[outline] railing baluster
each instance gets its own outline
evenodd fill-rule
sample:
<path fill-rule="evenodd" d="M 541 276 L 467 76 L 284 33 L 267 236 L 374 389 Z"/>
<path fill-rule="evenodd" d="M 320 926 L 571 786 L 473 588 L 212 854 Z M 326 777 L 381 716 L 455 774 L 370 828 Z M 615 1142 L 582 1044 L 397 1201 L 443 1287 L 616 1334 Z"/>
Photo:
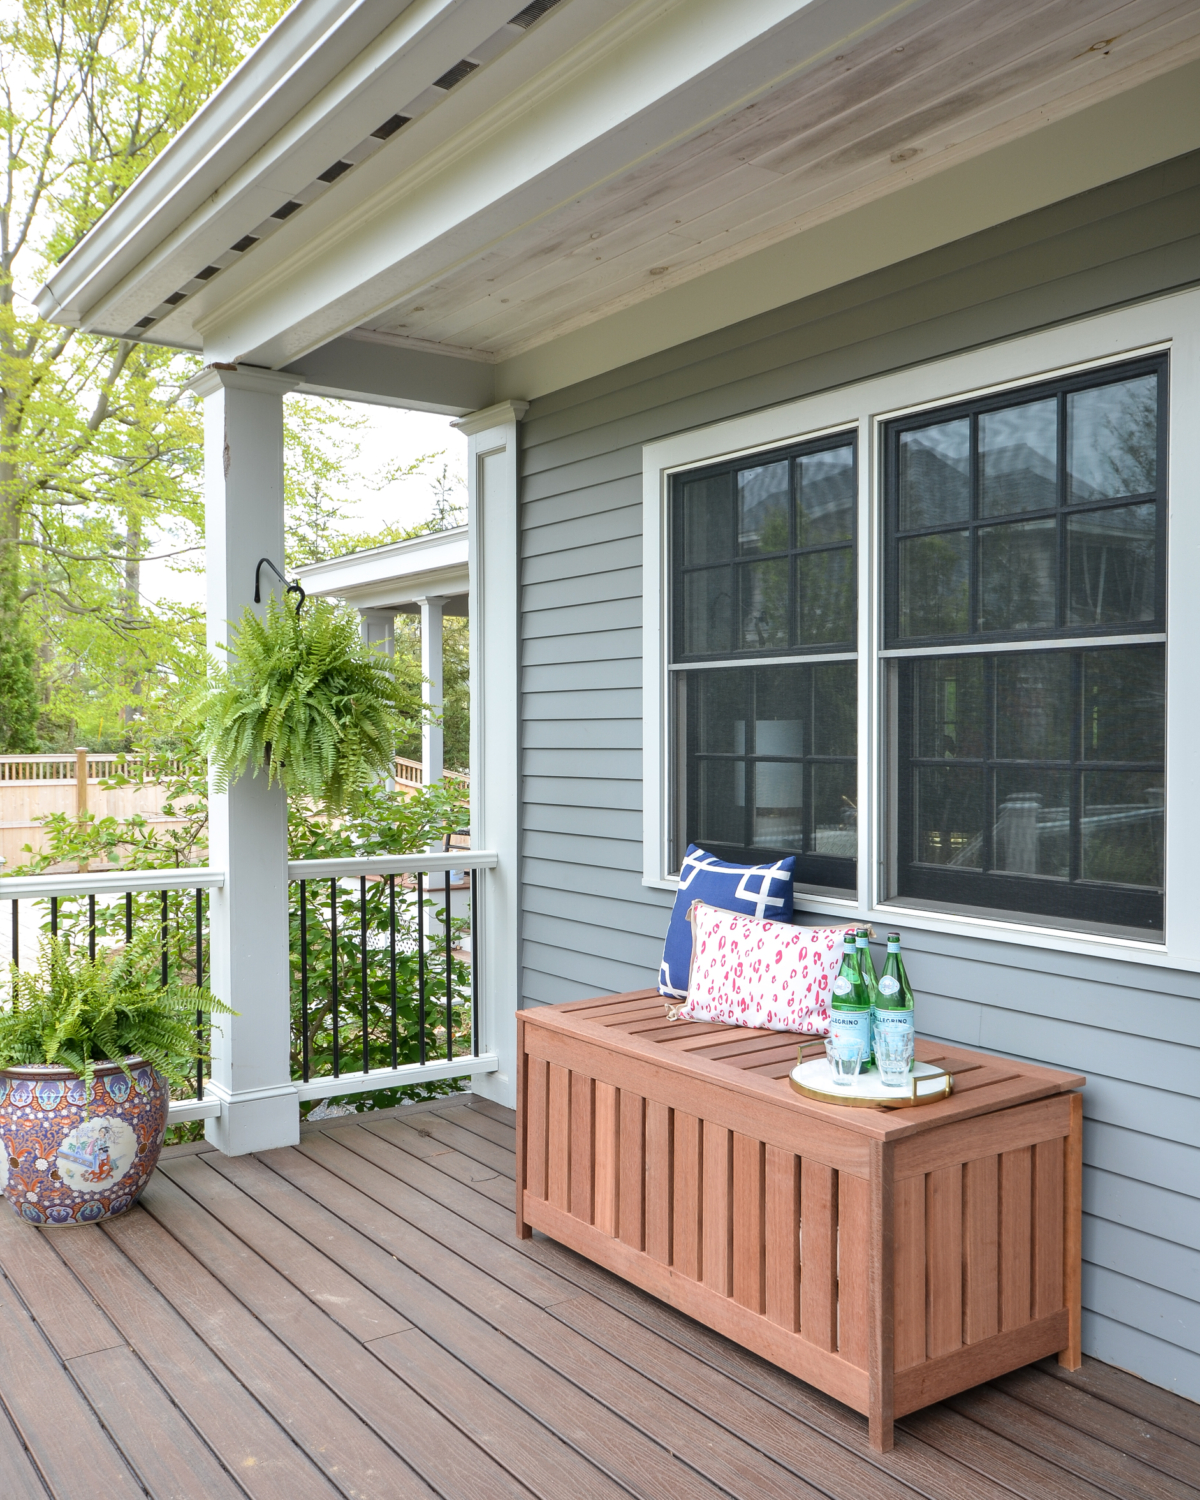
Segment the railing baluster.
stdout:
<path fill-rule="evenodd" d="M 169 982 L 169 892 L 164 889 L 161 893 L 160 916 L 161 966 L 161 987 L 166 988 Z"/>
<path fill-rule="evenodd" d="M 360 986 L 362 1041 L 362 1070 L 364 1074 L 370 1072 L 369 1041 L 368 937 L 368 930 L 366 900 L 366 875 L 360 877 Z"/>
<path fill-rule="evenodd" d="M 451 925 L 451 872 L 448 868 L 445 873 L 444 886 L 445 907 L 444 912 L 444 931 L 446 955 L 446 989 L 445 1002 L 446 1056 L 447 1060 L 453 1060 L 452 1006 L 453 992 L 453 963 Z"/>
<path fill-rule="evenodd" d="M 57 936 L 58 930 L 58 896 L 50 896 L 51 937 Z"/>
<path fill-rule="evenodd" d="M 396 952 L 396 905 L 395 874 L 388 876 L 389 886 L 390 979 L 390 1026 L 391 1066 L 396 1069 L 398 1062 L 397 1009 Z"/>
<path fill-rule="evenodd" d="M 472 868 L 470 875 L 470 960 L 472 1057 L 479 1057 L 477 962 L 478 950 L 477 943 L 478 921 L 478 869 Z"/>
<path fill-rule="evenodd" d="M 11 961 L 14 966 L 19 965 L 19 904 L 18 899 L 14 898 L 11 903 L 12 909 L 12 948 Z"/>
<path fill-rule="evenodd" d="M 94 962 L 96 955 L 96 899 L 94 894 L 88 894 L 88 940 L 89 958 Z"/>
<path fill-rule="evenodd" d="M 204 984 L 203 931 L 203 888 L 197 887 L 195 891 L 195 982 L 198 988 Z M 197 1100 L 202 1100 L 204 1093 L 204 1068 L 203 1057 L 198 1055 L 196 1061 L 196 1071 L 195 1088 Z M 196 1015 L 196 1030 L 197 1052 L 202 1054 L 204 1041 L 203 1024 L 203 1012 L 198 1007 Z"/>
<path fill-rule="evenodd" d="M 340 1075 L 340 1054 L 338 948 L 337 911 L 338 881 L 336 876 L 331 879 L 331 911 L 332 1003 L 333 1075 L 336 1079 Z"/>
<path fill-rule="evenodd" d="M 419 1023 L 419 1061 L 423 1066 L 426 1062 L 426 989 L 424 927 L 424 872 L 417 871 L 417 923 L 418 945 L 418 1001 Z"/>
<path fill-rule="evenodd" d="M 308 967 L 307 916 L 307 882 L 302 879 L 299 883 L 300 911 L 301 994 L 301 1029 L 302 1075 L 303 1081 L 307 1082 L 310 1076 L 309 991 Z"/>
<path fill-rule="evenodd" d="M 125 941 L 127 946 L 132 943 L 133 935 L 133 892 L 126 892 L 125 897 Z"/>

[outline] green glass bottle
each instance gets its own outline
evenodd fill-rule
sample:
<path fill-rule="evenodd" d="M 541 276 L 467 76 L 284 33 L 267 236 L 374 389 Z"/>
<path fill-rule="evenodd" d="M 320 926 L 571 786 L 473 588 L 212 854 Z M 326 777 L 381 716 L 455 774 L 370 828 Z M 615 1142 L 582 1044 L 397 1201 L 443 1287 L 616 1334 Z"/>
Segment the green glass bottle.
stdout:
<path fill-rule="evenodd" d="M 863 1046 L 864 1052 L 861 1066 L 865 1070 L 871 1060 L 871 1028 L 872 1006 L 859 964 L 855 932 L 849 929 L 845 934 L 841 967 L 833 982 L 830 1010 L 830 1035 L 835 1039 L 854 1040 Z"/>
<path fill-rule="evenodd" d="M 889 933 L 887 939 L 887 956 L 883 972 L 878 981 L 873 1014 L 873 1032 L 885 1028 L 905 1028 L 915 1036 L 914 997 L 900 950 L 900 934 Z"/>
<path fill-rule="evenodd" d="M 877 981 L 869 943 L 869 929 L 860 926 L 855 933 L 857 954 L 860 972 L 870 1001 L 873 1005 L 877 997 Z"/>

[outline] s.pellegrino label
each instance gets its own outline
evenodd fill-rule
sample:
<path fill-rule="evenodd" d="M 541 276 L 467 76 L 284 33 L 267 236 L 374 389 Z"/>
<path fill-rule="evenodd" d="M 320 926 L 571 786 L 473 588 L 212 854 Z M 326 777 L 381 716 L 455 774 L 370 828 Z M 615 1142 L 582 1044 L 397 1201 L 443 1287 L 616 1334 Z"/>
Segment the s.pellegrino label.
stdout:
<path fill-rule="evenodd" d="M 856 950 L 860 973 L 869 1001 L 874 1004 L 876 993 L 877 981 L 872 957 L 869 945 L 869 933 L 866 927 L 857 928 L 855 934 Z"/>
<path fill-rule="evenodd" d="M 848 930 L 845 935 L 841 967 L 833 982 L 830 1009 L 830 1035 L 835 1040 L 854 1041 L 863 1047 L 862 1066 L 864 1070 L 871 1060 L 871 1002 L 859 964 L 855 933 Z"/>
<path fill-rule="evenodd" d="M 885 1031 L 892 1033 L 900 1029 L 915 1037 L 915 1019 L 913 995 L 900 951 L 900 937 L 898 933 L 888 933 L 887 956 L 883 972 L 877 983 L 872 1016 L 873 1034 Z"/>

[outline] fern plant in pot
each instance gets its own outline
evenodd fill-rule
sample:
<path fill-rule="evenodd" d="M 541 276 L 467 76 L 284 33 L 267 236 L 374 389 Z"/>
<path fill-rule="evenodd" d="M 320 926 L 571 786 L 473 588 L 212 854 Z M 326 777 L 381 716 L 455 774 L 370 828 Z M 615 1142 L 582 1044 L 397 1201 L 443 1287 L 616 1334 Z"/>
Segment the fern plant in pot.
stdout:
<path fill-rule="evenodd" d="M 231 637 L 228 666 L 211 665 L 208 682 L 189 712 L 199 723 L 199 738 L 215 771 L 215 790 L 222 791 L 242 773 L 266 774 L 269 784 L 281 783 L 289 796 L 313 801 L 333 815 L 348 810 L 368 786 L 393 773 L 397 741 L 420 715 L 420 678 L 361 640 L 356 617 L 324 600 L 309 601 L 302 612 L 271 595 L 261 618 L 247 608 Z"/>
<path fill-rule="evenodd" d="M 94 1222 L 122 1213 L 137 1200 L 157 1162 L 166 1129 L 171 1083 L 187 1084 L 202 1053 L 197 1037 L 199 1014 L 229 1009 L 198 987 L 174 981 L 163 987 L 158 980 L 159 936 L 149 928 L 124 949 L 91 957 L 56 937 L 44 938 L 36 973 L 11 968 L 8 992 L 0 1006 L 0 1186 L 16 1213 L 35 1225 L 62 1225 Z"/>

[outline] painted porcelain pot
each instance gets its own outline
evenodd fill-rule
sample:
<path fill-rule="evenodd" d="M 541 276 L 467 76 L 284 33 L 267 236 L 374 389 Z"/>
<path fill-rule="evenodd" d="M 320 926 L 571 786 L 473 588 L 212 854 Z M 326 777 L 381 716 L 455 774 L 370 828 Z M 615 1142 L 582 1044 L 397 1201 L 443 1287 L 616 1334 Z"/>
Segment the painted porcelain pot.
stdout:
<path fill-rule="evenodd" d="M 90 1224 L 123 1212 L 137 1200 L 158 1160 L 168 1119 L 169 1084 L 142 1059 L 128 1058 L 132 1079 L 115 1063 L 96 1063 L 89 1110 L 85 1113 L 84 1083 L 74 1072 L 42 1063 L 0 1070 L 0 1186 L 16 1213 L 34 1225 Z"/>

